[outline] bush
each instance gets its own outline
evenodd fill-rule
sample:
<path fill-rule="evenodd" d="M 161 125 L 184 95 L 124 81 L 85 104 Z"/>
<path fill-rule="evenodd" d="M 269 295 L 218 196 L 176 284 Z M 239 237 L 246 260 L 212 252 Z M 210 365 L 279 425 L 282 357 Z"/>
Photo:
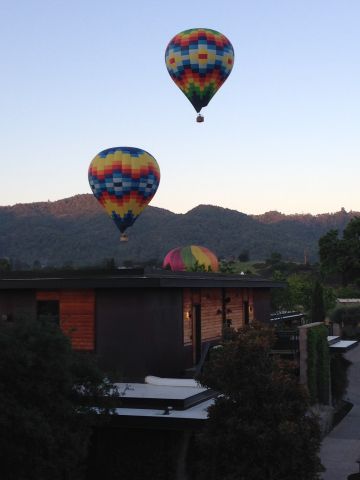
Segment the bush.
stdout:
<path fill-rule="evenodd" d="M 66 479 L 73 480 L 83 478 L 85 462 L 92 424 L 99 416 L 95 412 L 93 407 L 99 404 L 104 395 L 108 395 L 112 386 L 107 383 L 93 361 L 86 356 L 75 353 L 71 348 L 68 338 L 63 335 L 58 326 L 51 322 L 18 321 L 14 324 L 1 324 L 0 329 L 0 448 L 1 455 L 0 470 L 0 479 L 5 480 L 60 480 Z M 100 412 L 108 412 L 100 408 Z"/>
<path fill-rule="evenodd" d="M 323 325 L 319 325 L 308 329 L 307 334 L 307 341 L 308 361 L 307 365 L 308 381 L 308 387 L 310 395 L 310 400 L 312 404 L 317 402 L 325 404 L 329 404 L 329 391 L 330 369 L 329 349 L 327 340 L 328 332 L 327 328 Z"/>
<path fill-rule="evenodd" d="M 351 306 L 339 307 L 334 310 L 331 315 L 331 320 L 335 323 L 341 324 L 343 336 L 346 338 L 359 338 L 360 334 L 360 305 L 353 305 Z"/>
<path fill-rule="evenodd" d="M 322 469 L 318 455 L 320 444 L 320 430 L 317 420 L 308 413 L 308 398 L 306 393 L 288 368 L 271 354 L 271 346 L 274 340 L 272 332 L 262 327 L 243 329 L 235 338 L 223 343 L 223 347 L 214 351 L 200 378 L 200 382 L 205 386 L 217 390 L 220 394 L 213 405 L 209 409 L 209 418 L 202 433 L 196 437 L 191 465 L 193 478 L 197 480 L 232 480 L 236 479 L 257 480 L 261 479 L 274 480 L 317 480 Z"/>

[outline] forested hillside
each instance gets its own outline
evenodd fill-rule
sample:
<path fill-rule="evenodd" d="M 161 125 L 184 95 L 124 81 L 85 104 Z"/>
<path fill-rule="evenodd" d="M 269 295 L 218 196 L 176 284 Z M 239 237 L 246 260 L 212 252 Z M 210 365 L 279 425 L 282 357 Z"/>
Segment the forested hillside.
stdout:
<path fill-rule="evenodd" d="M 114 258 L 118 265 L 122 265 L 124 261 L 136 263 L 154 260 L 160 261 L 170 249 L 180 245 L 197 244 L 206 246 L 212 250 L 220 257 L 237 257 L 242 251 L 248 251 L 251 259 L 262 260 L 269 257 L 273 252 L 280 252 L 285 260 L 303 261 L 305 250 L 310 261 L 317 261 L 318 239 L 331 228 L 343 229 L 351 218 L 360 214 L 355 212 L 348 213 L 343 210 L 334 214 L 310 215 L 285 215 L 278 212 L 268 212 L 262 215 L 254 216 L 246 215 L 237 211 L 209 205 L 201 205 L 184 214 L 176 214 L 166 210 L 149 206 L 129 231 L 129 243 L 119 243 L 119 233 L 113 223 L 91 194 L 84 194 L 57 201 L 15 205 L 10 207 L 0 207 L 0 257 L 11 259 L 14 267 L 33 266 L 34 262 L 43 266 L 84 265 L 97 265 L 107 258 Z"/>

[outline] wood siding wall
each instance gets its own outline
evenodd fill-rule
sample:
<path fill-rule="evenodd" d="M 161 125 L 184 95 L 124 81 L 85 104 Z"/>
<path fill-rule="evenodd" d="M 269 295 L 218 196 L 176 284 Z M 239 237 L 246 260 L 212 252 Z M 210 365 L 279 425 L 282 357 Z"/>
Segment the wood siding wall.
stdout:
<path fill-rule="evenodd" d="M 209 341 L 221 338 L 222 332 L 222 317 L 221 313 L 222 301 L 222 293 L 221 289 L 208 288 L 201 290 L 201 329 L 202 341 Z"/>
<path fill-rule="evenodd" d="M 203 342 L 219 339 L 222 333 L 223 315 L 223 293 L 226 301 L 225 303 L 226 318 L 231 321 L 231 326 L 236 329 L 241 328 L 244 324 L 244 301 L 247 301 L 249 306 L 249 320 L 251 323 L 254 319 L 254 297 L 252 289 L 244 288 L 228 288 L 224 289 L 218 288 L 210 288 L 196 289 L 185 288 L 183 291 L 183 326 L 184 346 L 192 345 L 192 333 L 193 329 L 192 320 L 192 314 L 194 304 L 201 304 L 201 336 Z"/>
<path fill-rule="evenodd" d="M 226 315 L 227 319 L 231 320 L 231 327 L 235 329 L 241 328 L 244 324 L 244 312 L 243 299 L 247 296 L 247 292 L 245 292 L 241 289 L 232 288 L 230 289 L 226 289 L 226 299 L 230 299 L 230 301 L 226 302 Z"/>
<path fill-rule="evenodd" d="M 74 350 L 91 351 L 95 351 L 95 295 L 93 290 L 61 290 L 57 291 L 38 291 L 36 294 L 36 301 L 59 300 L 60 322 L 60 326 L 64 333 L 70 337 Z"/>

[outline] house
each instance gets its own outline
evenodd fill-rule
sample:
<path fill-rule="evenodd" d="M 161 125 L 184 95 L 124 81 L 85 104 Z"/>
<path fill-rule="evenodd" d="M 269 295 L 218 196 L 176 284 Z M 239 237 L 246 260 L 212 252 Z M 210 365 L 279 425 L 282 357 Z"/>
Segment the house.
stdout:
<path fill-rule="evenodd" d="M 120 378 L 140 381 L 149 374 L 165 377 L 175 377 L 197 364 L 206 346 L 218 343 L 221 337 L 223 324 L 237 328 L 255 321 L 270 322 L 270 288 L 282 287 L 282 283 L 248 276 L 198 272 L 147 271 L 140 269 L 118 269 L 105 271 L 29 272 L 13 272 L 0 274 L 0 320 L 9 321 L 24 318 L 46 318 L 59 322 L 62 330 L 70 337 L 74 350 L 96 353 L 100 364 L 105 370 L 117 372 Z"/>

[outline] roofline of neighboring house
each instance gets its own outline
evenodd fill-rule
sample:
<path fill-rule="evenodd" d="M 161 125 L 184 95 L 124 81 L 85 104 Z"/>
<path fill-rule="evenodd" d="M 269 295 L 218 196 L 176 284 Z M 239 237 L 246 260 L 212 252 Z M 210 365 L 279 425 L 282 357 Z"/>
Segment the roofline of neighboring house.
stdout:
<path fill-rule="evenodd" d="M 92 288 L 97 289 L 122 288 L 190 288 L 213 287 L 224 288 L 228 287 L 253 288 L 282 288 L 286 284 L 250 275 L 240 275 L 205 272 L 173 272 L 166 270 L 120 269 L 113 270 L 84 270 L 52 271 L 34 271 L 4 272 L 0 273 L 0 290 L 21 289 L 84 289 Z"/>

